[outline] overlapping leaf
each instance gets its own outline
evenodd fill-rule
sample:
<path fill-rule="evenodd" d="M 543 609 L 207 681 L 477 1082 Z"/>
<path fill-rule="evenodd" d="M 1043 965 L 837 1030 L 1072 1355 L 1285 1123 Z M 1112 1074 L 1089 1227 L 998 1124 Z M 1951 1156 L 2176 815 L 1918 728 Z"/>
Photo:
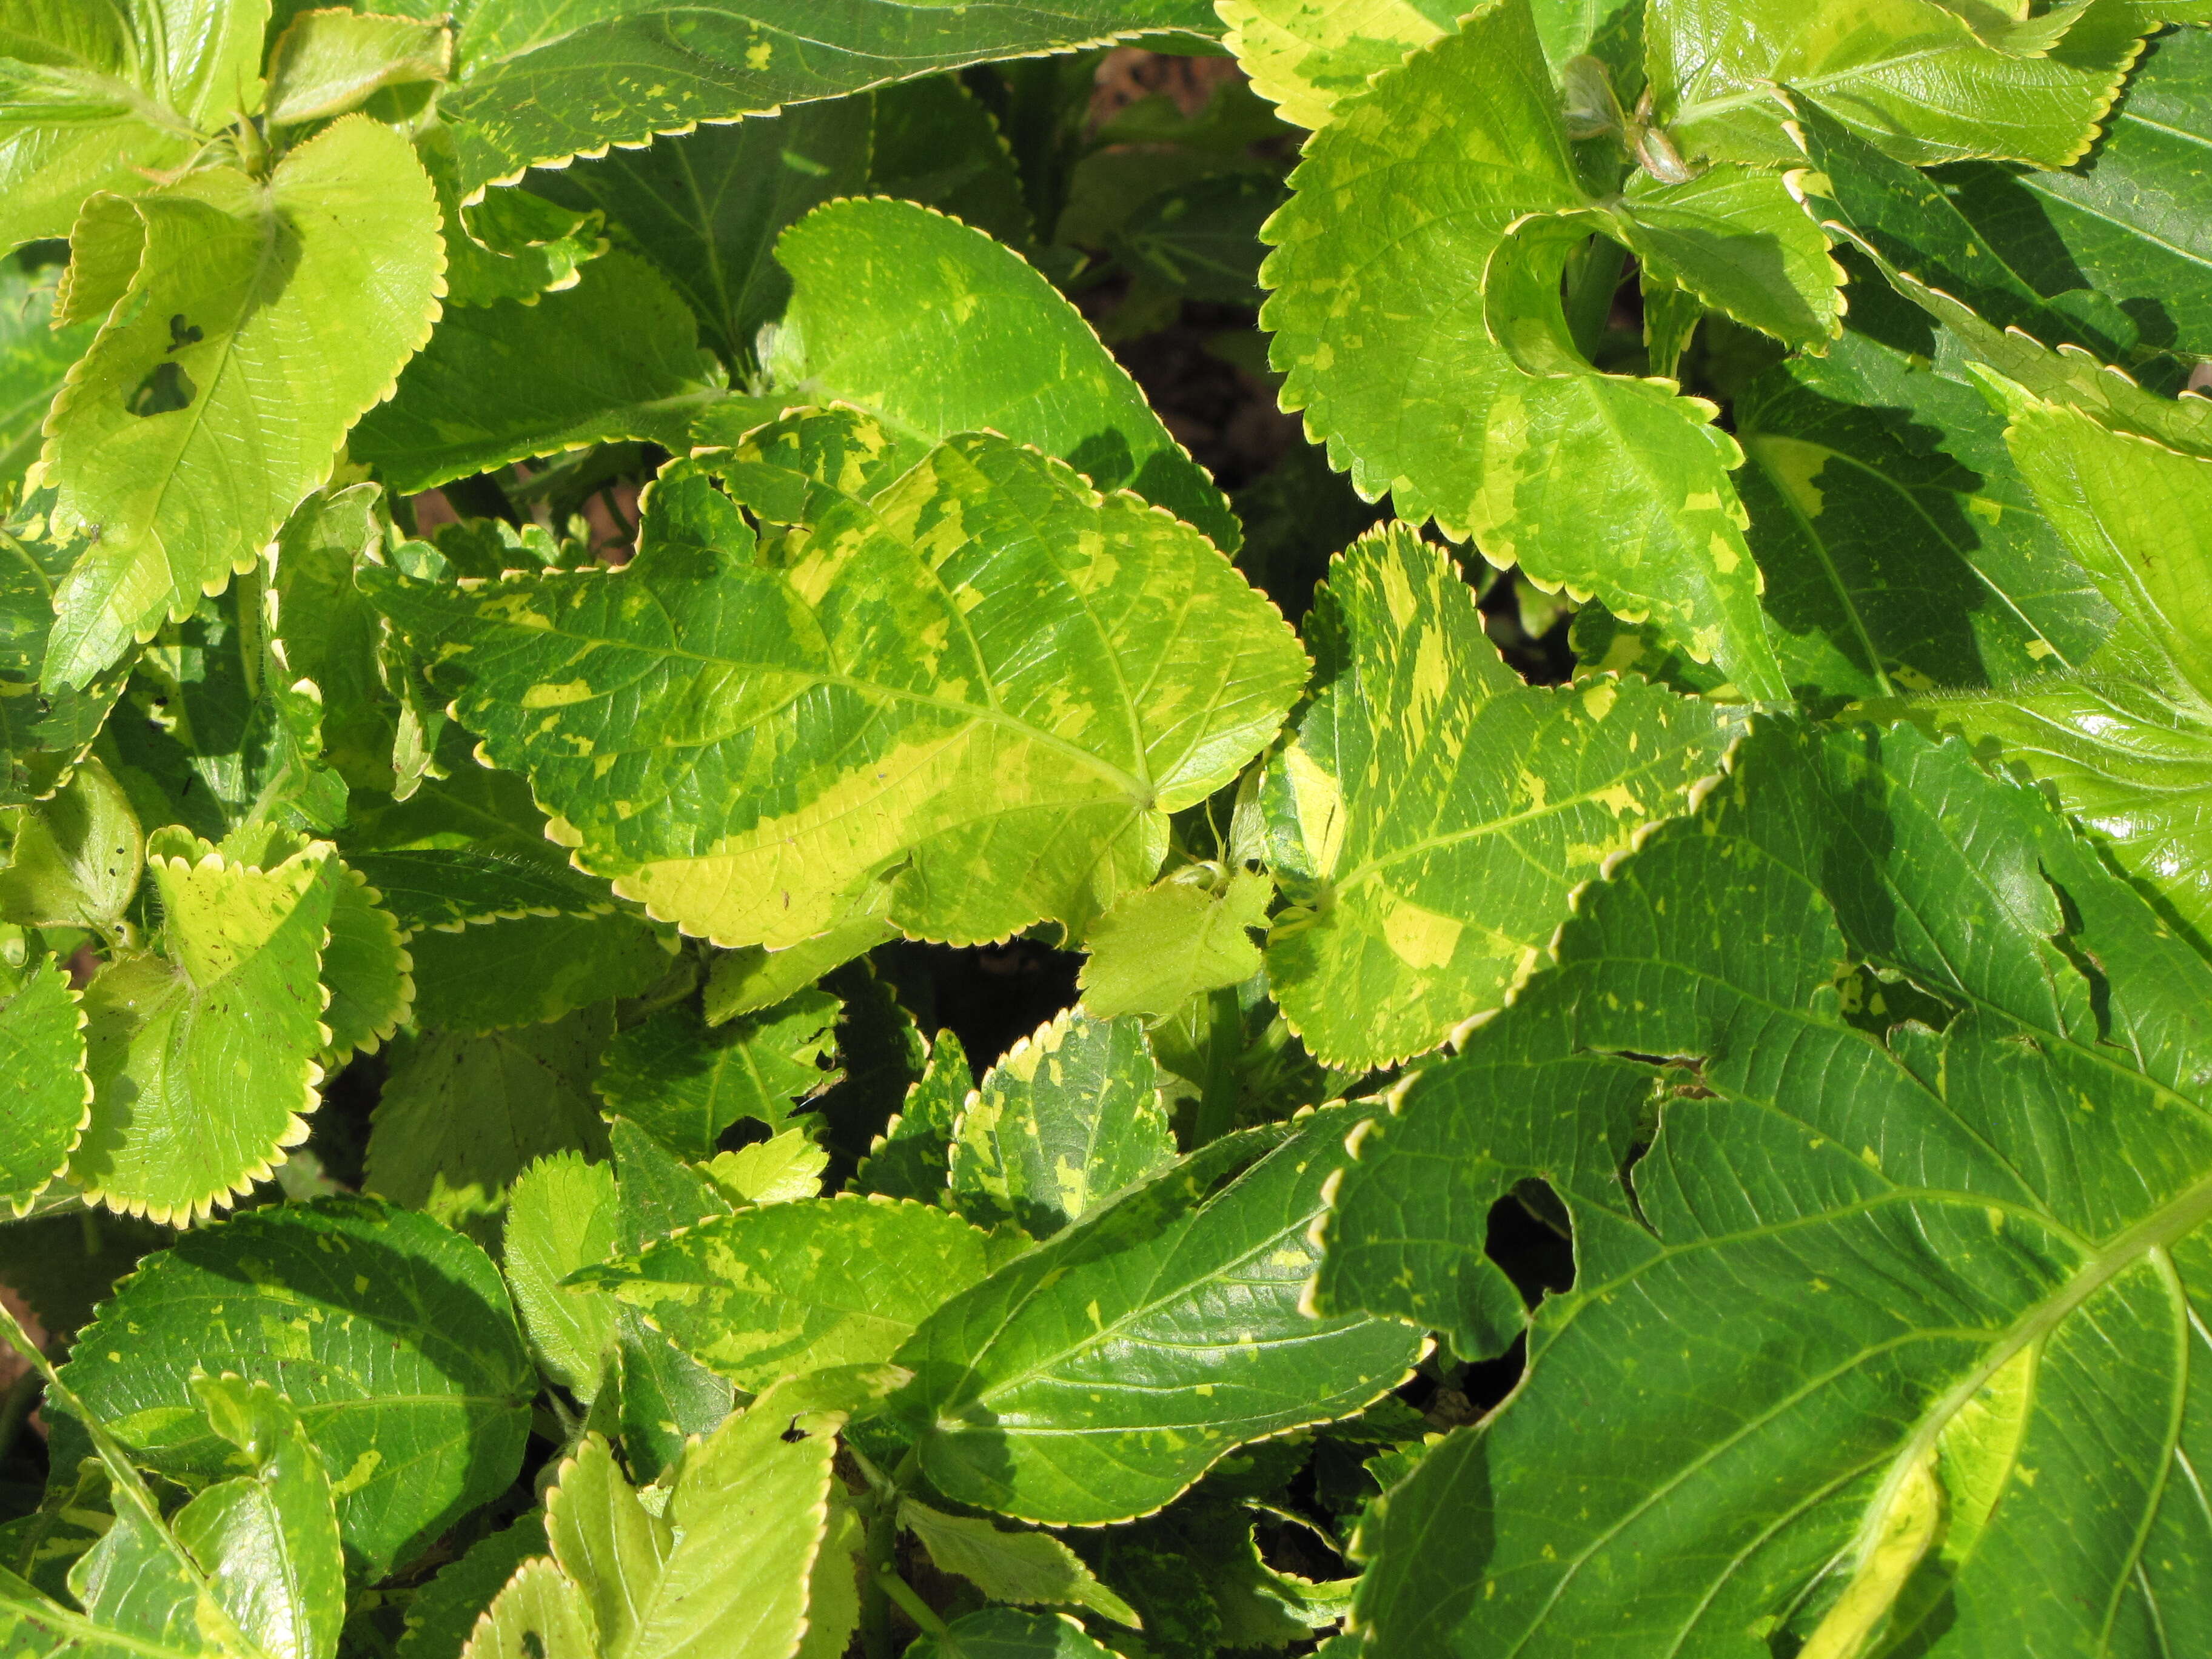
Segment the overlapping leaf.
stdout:
<path fill-rule="evenodd" d="M 1495 1351 L 1523 1324 L 1520 1296 L 1483 1253 L 1486 1195 L 1540 1174 L 1575 1218 L 1577 1285 L 1534 1316 L 1528 1379 L 1495 1420 L 1437 1447 L 1363 1530 L 1365 1640 L 1393 1654 L 1623 1654 L 1739 1646 L 1747 1629 L 1837 1655 L 1886 1641 L 1940 1655 L 2193 1642 L 2206 1608 L 2207 1522 L 2186 1472 L 2203 1458 L 2198 1297 L 2212 1187 L 2202 1006 L 2212 973 L 2029 789 L 1989 777 L 1956 742 L 1940 748 L 1910 729 L 1818 738 L 1774 727 L 1754 736 L 1698 822 L 1662 828 L 1567 927 L 1562 963 L 1367 1133 L 1328 1223 L 1322 1305 L 1384 1309 L 1443 1326 L 1462 1352 Z M 1846 1019 L 1833 976 L 1850 960 L 1908 978 L 1943 1009 L 1944 1030 L 1900 1023 L 1878 1036 Z"/>
<path fill-rule="evenodd" d="M 1825 360 L 1792 360 L 1760 375 L 1736 401 L 1737 434 L 1750 459 L 1741 483 L 1753 517 L 1749 539 L 1766 578 L 1765 610 L 1784 669 L 1800 690 L 1844 696 L 1884 696 L 1897 689 L 2002 684 L 2085 661 L 2109 626 L 2110 611 L 2052 531 L 2002 446 L 2002 423 L 1977 392 L 1861 333 L 1852 332 Z"/>
<path fill-rule="evenodd" d="M 367 1155 L 366 1188 L 397 1202 L 438 1208 L 457 1216 L 494 1205 L 517 1176 L 541 1156 L 570 1150 L 604 1155 L 607 1139 L 588 1082 L 595 1060 L 611 1033 L 608 1006 L 599 1004 L 549 1023 L 478 1035 L 431 1030 L 397 1043 L 373 1122 Z"/>
<path fill-rule="evenodd" d="M 1066 469 L 994 436 L 945 443 L 868 501 L 839 495 L 846 445 L 824 449 L 819 478 L 794 477 L 808 520 L 763 559 L 732 503 L 695 471 L 656 484 L 640 556 L 620 573 L 576 572 L 444 588 L 369 568 L 361 577 L 500 764 L 524 770 L 580 862 L 662 917 L 722 944 L 789 946 L 858 916 L 882 915 L 918 938 L 987 939 L 1046 917 L 1079 929 L 1121 889 L 1149 880 L 1162 854 L 1165 815 L 1218 787 L 1271 734 L 1303 678 L 1303 659 L 1282 623 L 1201 537 L 1126 495 L 1099 498 Z M 877 453 L 882 441 L 860 416 L 800 417 L 788 430 L 830 429 Z"/>
<path fill-rule="evenodd" d="M 1632 679 L 1597 678 L 1560 690 L 1524 686 L 1486 636 L 1473 592 L 1444 555 L 1396 526 L 1364 538 L 1334 564 L 1310 627 L 1329 643 L 1318 696 L 1300 718 L 1295 740 L 1270 762 L 1263 787 L 1269 858 L 1294 908 L 1278 915 L 1267 951 L 1270 978 L 1286 1016 L 1324 1063 L 1357 1067 L 1391 1062 L 1437 1046 L 1459 1022 L 1494 1010 L 1541 960 L 1576 887 L 1592 878 L 1650 822 L 1680 810 L 1699 780 L 1712 777 L 1741 726 L 1729 710 Z"/>
<path fill-rule="evenodd" d="M 494 1603 L 468 1650 L 471 1654 L 597 1654 L 603 1659 L 665 1659 L 705 1651 L 745 1659 L 779 1659 L 793 1652 L 809 1621 L 811 1572 L 828 1536 L 836 1435 L 848 1411 L 867 1396 L 866 1388 L 825 1391 L 802 1382 L 773 1389 L 691 1449 L 668 1496 L 665 1517 L 643 1507 L 602 1439 L 588 1436 L 561 1468 L 547 1503 L 551 1562 L 526 1564 Z M 539 1637 L 533 1650 L 524 1632 Z"/>
<path fill-rule="evenodd" d="M 602 1059 L 593 1085 L 610 1109 L 654 1133 L 682 1158 L 696 1160 L 712 1157 L 721 1133 L 741 1118 L 752 1118 L 774 1130 L 781 1128 L 799 1102 L 834 1083 L 840 1074 L 827 1067 L 839 1008 L 835 996 L 811 988 L 765 1011 L 708 1029 L 689 1004 L 666 1009 L 617 1036 Z"/>
<path fill-rule="evenodd" d="M 779 1376 L 890 1359 L 933 1309 L 982 1279 L 992 1262 L 992 1242 L 982 1231 L 944 1211 L 915 1202 L 848 1197 L 769 1205 L 708 1218 L 647 1250 L 639 1259 L 586 1272 L 577 1282 L 605 1288 L 640 1310 L 684 1352 L 745 1389 L 758 1390 Z"/>
<path fill-rule="evenodd" d="M 15 1080 L 4 1104 L 0 1104 L 0 1200 L 20 1215 L 66 1166 L 88 1121 L 92 1087 L 85 1069 L 84 1015 L 64 969 L 50 957 L 41 957 L 18 969 L 0 966 L 5 1000 L 0 1000 L 0 1075 Z"/>
<path fill-rule="evenodd" d="M 1124 896 L 1102 916 L 1085 938 L 1088 956 L 1079 979 L 1084 1006 L 1092 1015 L 1109 1019 L 1128 1013 L 1168 1016 L 1194 995 L 1249 979 L 1261 965 L 1255 933 L 1264 927 L 1274 892 L 1273 881 L 1258 872 L 1200 865 L 1178 871 L 1151 888 Z"/>
<path fill-rule="evenodd" d="M 616 1310 L 610 1298 L 591 1290 L 566 1287 L 562 1281 L 580 1269 L 603 1261 L 614 1253 L 618 1221 L 616 1177 L 610 1164 L 588 1162 L 571 1152 L 544 1158 L 522 1173 L 511 1191 L 502 1237 L 502 1264 L 533 1353 L 544 1371 L 588 1405 L 600 1382 L 603 1358 L 614 1344 Z"/>
<path fill-rule="evenodd" d="M 535 1379 L 498 1273 L 477 1248 L 427 1217 L 364 1200 L 344 1199 L 258 1211 L 184 1234 L 173 1249 L 149 1258 L 82 1335 L 63 1376 L 90 1409 L 155 1468 L 206 1478 L 226 1474 L 233 1447 L 212 1431 L 191 1392 L 194 1370 L 234 1371 L 285 1394 L 305 1423 L 331 1477 L 349 1565 L 377 1577 L 506 1487 L 519 1469 Z"/>
<path fill-rule="evenodd" d="M 209 133 L 254 106 L 259 98 L 258 66 L 267 5 L 261 0 L 133 0 L 112 6 L 85 7 L 75 0 L 14 0 L 0 20 L 0 86 L 11 112 L 0 155 L 0 248 L 67 234 L 81 203 L 98 190 L 132 193 L 147 189 L 149 175 L 189 161 Z"/>
<path fill-rule="evenodd" d="M 1396 66 L 1407 54 L 1449 33 L 1461 15 L 1453 5 L 1420 4 L 1418 0 L 1368 0 L 1364 4 L 1323 6 L 1297 0 L 1226 0 L 1220 9 L 1230 30 L 1225 40 L 1257 90 L 1278 104 L 1285 119 L 1311 129 L 1324 125 L 1342 101 L 1360 93 L 1372 77 Z"/>
<path fill-rule="evenodd" d="M 39 451 L 45 416 L 68 370 L 90 343 L 97 329 L 82 323 L 55 330 L 50 326 L 57 270 L 26 271 L 15 258 L 0 259 L 0 483 L 20 483 Z"/>
<path fill-rule="evenodd" d="M 598 212 L 626 234 L 627 245 L 647 257 L 689 304 L 707 341 L 731 364 L 750 366 L 756 334 L 781 312 L 791 291 L 789 279 L 771 256 L 779 234 L 824 200 L 859 191 L 868 178 L 870 113 L 866 98 L 795 107 L 780 115 L 659 138 L 645 149 L 617 149 L 532 179 L 532 188 L 573 208 Z"/>
<path fill-rule="evenodd" d="M 621 0 L 579 15 L 544 0 L 477 8 L 459 30 L 453 85 L 441 99 L 441 115 L 453 125 L 464 181 L 472 191 L 536 164 L 689 128 L 702 120 L 725 120 L 989 59 L 1061 51 L 1124 34 L 1169 30 L 1209 36 L 1218 28 L 1209 9 L 1191 0 L 1066 0 L 1057 7 L 1009 3 L 977 15 L 939 8 L 915 9 L 869 0 L 833 17 L 791 9 L 781 0 L 679 8 L 664 0 Z"/>
<path fill-rule="evenodd" d="M 697 411 L 723 395 L 721 370 L 697 343 L 697 324 L 680 298 L 651 267 L 628 253 L 610 252 L 580 267 L 574 285 L 532 300 L 457 310 L 442 320 L 426 349 L 408 365 L 389 404 L 365 417 L 350 446 L 355 456 L 379 468 L 395 489 L 410 493 L 517 460 L 614 440 L 641 439 L 680 449 Z"/>
<path fill-rule="evenodd" d="M 1741 459 L 1733 441 L 1711 425 L 1712 405 L 1678 396 L 1672 383 L 1599 374 L 1572 343 L 1558 287 L 1567 253 L 1592 233 L 1612 230 L 1759 320 L 1820 332 L 1834 313 L 1834 274 L 1809 220 L 1715 218 L 1711 184 L 1680 187 L 1705 199 L 1674 207 L 1663 191 L 1602 212 L 1579 179 L 1527 0 L 1492 0 L 1450 35 L 1382 76 L 1321 131 L 1292 179 L 1294 196 L 1265 233 L 1276 247 L 1261 273 L 1273 292 L 1262 313 L 1286 408 L 1304 410 L 1308 429 L 1369 500 L 1390 492 L 1399 516 L 1415 525 L 1429 517 L 1500 565 L 1516 562 L 1544 586 L 1597 596 L 1619 615 L 1652 619 L 1698 659 L 1716 660 L 1747 695 L 1779 696 L 1783 684 L 1757 613 L 1759 580 L 1729 472 Z M 1779 183 L 1746 176 L 1742 190 L 1771 192 Z"/>
<path fill-rule="evenodd" d="M 2082 413 L 2032 398 L 2008 382 L 1996 383 L 2011 416 L 2006 440 L 2046 514 L 2117 616 L 2110 635 L 2071 676 L 2021 681 L 1991 694 L 1946 700 L 1921 709 L 1921 719 L 1998 744 L 2008 761 L 2051 785 L 2060 802 L 2093 828 L 2120 867 L 2165 902 L 2199 939 L 2212 931 L 2212 620 L 2203 599 L 2212 574 L 2212 459 L 2168 449 L 2136 435 L 2112 433 Z"/>
<path fill-rule="evenodd" d="M 232 167 L 206 167 L 145 197 L 94 197 L 72 234 L 75 263 L 61 312 L 70 320 L 106 319 L 87 356 L 73 369 L 49 419 L 42 468 L 59 493 L 51 516 L 55 533 L 92 542 L 56 595 L 57 623 L 43 672 L 52 686 L 80 689 L 167 619 L 179 618 L 254 559 L 295 505 L 328 477 L 339 444 L 358 416 L 389 393 L 400 367 L 428 335 L 442 270 L 432 190 L 403 139 L 362 117 L 343 119 L 283 158 L 264 183 Z"/>
<path fill-rule="evenodd" d="M 2032 18 L 1993 11 L 1976 16 L 1925 0 L 1826 0 L 1796 6 L 1781 0 L 1660 0 L 1646 15 L 1656 116 L 1684 156 L 1778 163 L 1791 160 L 1777 85 L 1802 90 L 1899 159 L 1921 165 L 1973 156 L 2006 156 L 2057 169 L 2078 160 L 2089 146 L 2152 22 L 2112 0 L 2063 6 Z"/>
<path fill-rule="evenodd" d="M 1168 432 L 1126 371 L 1107 353 L 1080 314 L 1017 254 L 980 232 L 914 204 L 878 199 L 833 203 L 811 213 L 781 237 L 776 257 L 793 278 L 793 296 L 763 367 L 792 402 L 848 402 L 871 411 L 889 430 L 924 445 L 985 428 L 1066 460 L 1104 492 L 1127 488 L 1200 528 L 1224 551 L 1235 551 L 1241 532 L 1218 489 Z"/>
<path fill-rule="evenodd" d="M 981 1225 L 1012 1220 L 1033 1237 L 1048 1238 L 1116 1193 L 1157 1172 L 1176 1157 L 1176 1150 L 1160 1091 L 1161 1078 L 1140 1023 L 1133 1018 L 1100 1019 L 1071 1009 L 1018 1042 L 987 1073 L 955 1124 L 950 1151 L 949 1194 L 955 1208 Z"/>
<path fill-rule="evenodd" d="M 1952 182 L 1958 207 L 2045 293 L 2085 289 L 2112 296 L 2139 325 L 2144 343 L 2200 356 L 2212 350 L 2212 235 L 2198 207 L 2212 164 L 2212 35 L 2199 28 L 2172 32 L 2149 43 L 2087 167 L 2020 172 L 1984 166 Z"/>
<path fill-rule="evenodd" d="M 1328 1109 L 1218 1192 L 1211 1189 L 1255 1149 L 1247 1138 L 1218 1142 L 1061 1232 L 937 1310 L 894 1358 L 916 1376 L 892 1403 L 919 1449 L 921 1469 L 939 1492 L 961 1502 L 1052 1524 L 1097 1524 L 1158 1510 L 1242 1442 L 1357 1411 L 1395 1386 L 1422 1349 L 1423 1339 L 1395 1321 L 1309 1317 L 1298 1304 L 1316 1255 L 1306 1237 L 1324 1185 L 1341 1164 L 1346 1113 Z"/>
<path fill-rule="evenodd" d="M 146 866 L 164 919 L 158 946 L 112 958 L 84 991 L 88 1066 L 94 1088 L 91 1120 L 70 1162 L 70 1177 L 88 1196 L 117 1210 L 165 1220 L 201 1217 L 267 1176 L 283 1149 L 304 1140 L 323 1073 L 314 1059 L 330 1042 L 319 973 L 334 896 L 329 843 L 313 842 L 258 864 L 230 855 L 174 829 L 150 838 Z"/>

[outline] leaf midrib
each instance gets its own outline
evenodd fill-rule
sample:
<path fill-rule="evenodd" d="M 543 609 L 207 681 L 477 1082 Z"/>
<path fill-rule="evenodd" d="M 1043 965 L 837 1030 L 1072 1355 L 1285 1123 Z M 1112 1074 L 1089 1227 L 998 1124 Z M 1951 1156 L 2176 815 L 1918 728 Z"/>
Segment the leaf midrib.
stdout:
<path fill-rule="evenodd" d="M 1005 712 L 812 668 L 750 661 L 662 644 L 651 644 L 583 633 L 556 624 L 526 630 L 533 640 L 550 639 L 754 674 L 787 676 L 817 684 L 838 686 L 882 700 L 908 702 L 966 717 L 973 722 L 998 725 L 1079 763 L 1116 787 L 1143 810 L 1152 810 L 1152 793 L 1139 778 L 1060 736 Z M 611 573 L 581 573 L 583 580 L 608 580 L 623 579 Z M 497 704 L 480 692 L 479 713 Z"/>

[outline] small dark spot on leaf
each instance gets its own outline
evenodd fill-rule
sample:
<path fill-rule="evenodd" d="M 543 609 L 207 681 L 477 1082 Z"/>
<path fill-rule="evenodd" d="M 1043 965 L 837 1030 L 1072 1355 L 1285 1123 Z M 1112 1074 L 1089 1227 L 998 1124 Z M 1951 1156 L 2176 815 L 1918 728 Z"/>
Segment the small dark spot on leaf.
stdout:
<path fill-rule="evenodd" d="M 185 316 L 180 313 L 172 316 L 168 322 L 172 340 L 167 351 L 173 352 L 190 344 L 200 343 L 204 338 L 203 331 L 197 326 L 189 325 Z"/>
<path fill-rule="evenodd" d="M 795 1415 L 780 1437 L 786 1443 L 794 1443 L 807 1439 L 806 1432 L 799 1427 Z"/>

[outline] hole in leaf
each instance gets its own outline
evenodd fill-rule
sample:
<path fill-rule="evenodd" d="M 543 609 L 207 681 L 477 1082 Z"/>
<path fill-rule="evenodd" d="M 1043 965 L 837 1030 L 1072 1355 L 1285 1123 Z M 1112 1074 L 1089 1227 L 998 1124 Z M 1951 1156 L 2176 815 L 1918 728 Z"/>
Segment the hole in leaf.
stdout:
<path fill-rule="evenodd" d="M 136 416 L 147 417 L 187 409 L 198 396 L 198 387 L 180 365 L 173 361 L 161 363 L 149 372 L 126 401 L 126 406 Z"/>
<path fill-rule="evenodd" d="M 522 1632 L 520 1639 L 523 1650 L 529 1659 L 545 1659 L 546 1647 L 541 1634 L 534 1630 L 526 1630 Z"/>

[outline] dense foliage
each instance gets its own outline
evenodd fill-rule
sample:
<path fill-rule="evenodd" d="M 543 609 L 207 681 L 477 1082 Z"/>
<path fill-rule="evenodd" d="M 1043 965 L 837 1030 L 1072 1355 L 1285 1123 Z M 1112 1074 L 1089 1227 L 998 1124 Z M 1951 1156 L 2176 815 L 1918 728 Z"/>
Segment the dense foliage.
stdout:
<path fill-rule="evenodd" d="M 781 1 L 0 0 L 0 1279 L 20 1372 L 0 1411 L 0 1623 L 7 1659 L 1167 1659 L 1319 1650 L 1328 1659 L 2203 1656 L 2212 1638 L 2212 5 L 2173 0 L 1261 0 Z"/>

